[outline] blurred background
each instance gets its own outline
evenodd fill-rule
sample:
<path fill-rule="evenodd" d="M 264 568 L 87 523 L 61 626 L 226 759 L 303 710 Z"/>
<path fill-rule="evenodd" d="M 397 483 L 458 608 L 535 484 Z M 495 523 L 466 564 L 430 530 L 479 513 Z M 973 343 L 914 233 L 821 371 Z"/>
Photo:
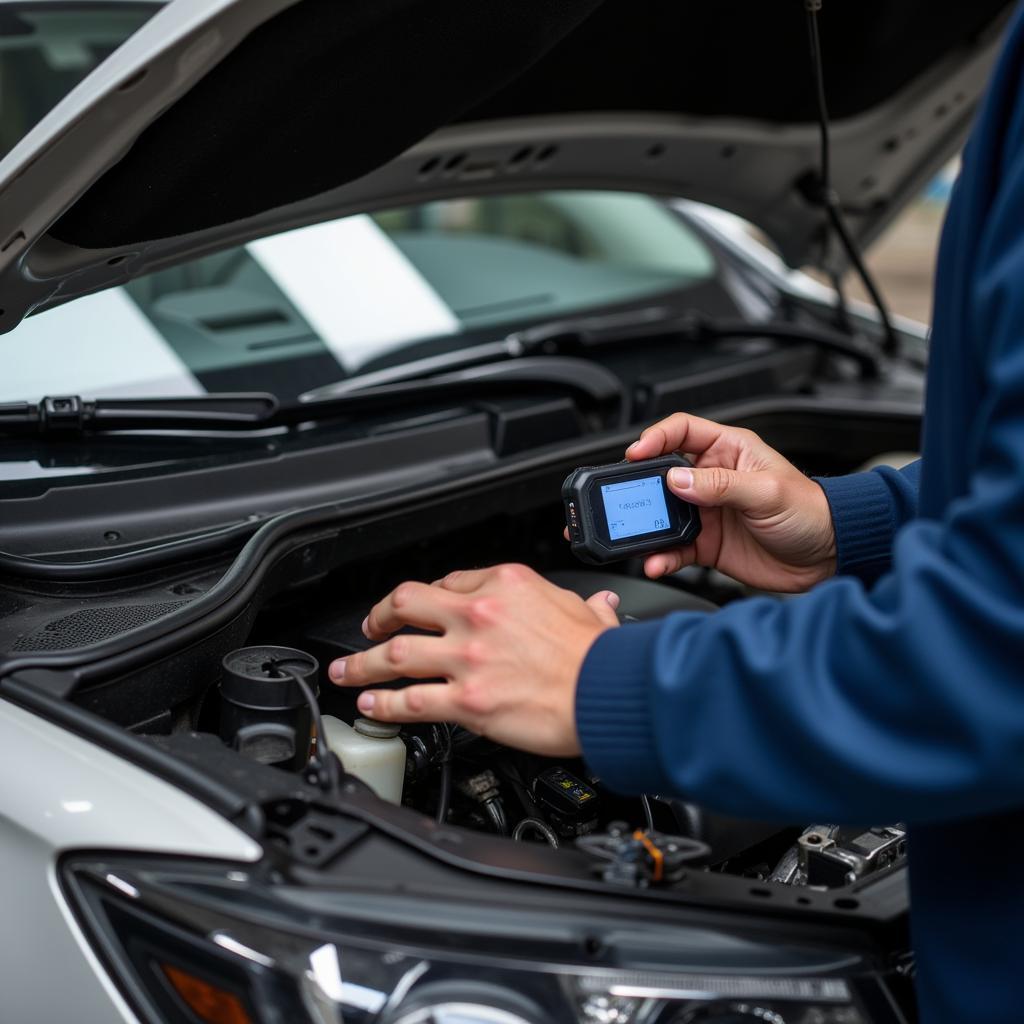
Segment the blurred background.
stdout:
<path fill-rule="evenodd" d="M 927 323 L 931 321 L 933 276 L 940 233 L 947 203 L 959 166 L 955 161 L 945 169 L 866 254 L 866 260 L 893 312 Z M 855 276 L 850 276 L 847 282 L 849 296 L 867 300 L 867 296 Z"/>

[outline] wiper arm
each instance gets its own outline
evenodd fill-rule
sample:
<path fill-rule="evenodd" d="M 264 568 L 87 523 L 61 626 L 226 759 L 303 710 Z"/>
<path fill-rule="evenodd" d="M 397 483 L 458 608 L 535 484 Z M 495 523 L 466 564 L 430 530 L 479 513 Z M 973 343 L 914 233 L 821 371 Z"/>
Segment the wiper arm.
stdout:
<path fill-rule="evenodd" d="M 667 307 L 647 307 L 637 310 L 552 321 L 507 334 L 501 339 L 427 357 L 343 379 L 306 392 L 299 396 L 300 403 L 312 403 L 380 386 L 430 378 L 440 373 L 538 355 L 569 354 L 569 350 L 595 344 L 661 333 L 675 321 Z"/>
<path fill-rule="evenodd" d="M 414 408 L 427 402 L 470 401 L 489 395 L 534 394 L 540 389 L 575 395 L 594 405 L 625 404 L 624 388 L 618 377 L 598 364 L 580 359 L 543 357 L 475 366 L 418 380 L 379 385 L 283 408 L 272 394 L 232 394 L 174 398 L 105 399 L 85 400 L 77 396 L 45 398 L 39 403 L 0 404 L 0 434 L 76 437 L 106 431 L 156 430 L 207 430 L 240 432 L 288 426 L 367 412 Z"/>
<path fill-rule="evenodd" d="M 430 378 L 440 372 L 543 355 L 579 355 L 595 349 L 633 343 L 642 339 L 663 336 L 689 341 L 718 340 L 733 338 L 764 338 L 808 344 L 853 359 L 865 379 L 877 378 L 880 368 L 878 349 L 866 340 L 818 326 L 809 327 L 784 321 L 753 322 L 741 319 L 716 319 L 691 310 L 683 311 L 668 306 L 652 306 L 636 310 L 554 320 L 513 332 L 498 340 L 415 360 L 348 378 L 302 393 L 300 403 L 315 403 L 381 386 Z"/>
<path fill-rule="evenodd" d="M 425 400 L 471 399 L 485 393 L 528 392 L 542 386 L 572 392 L 599 404 L 617 400 L 626 408 L 622 384 L 614 374 L 579 354 L 658 336 L 694 341 L 733 338 L 769 338 L 808 344 L 855 360 L 864 378 L 875 378 L 880 374 L 879 353 L 869 342 L 818 326 L 809 327 L 783 321 L 758 322 L 718 319 L 659 305 L 635 310 L 552 321 L 514 332 L 499 340 L 342 380 L 300 395 L 298 406 L 282 408 L 274 395 L 263 393 L 214 394 L 194 397 L 85 400 L 78 396 L 47 397 L 37 403 L 0 403 L 0 435 L 75 436 L 106 431 L 163 430 L 253 431 L 357 413 L 418 404 Z"/>
<path fill-rule="evenodd" d="M 735 338 L 764 338 L 808 344 L 852 359 L 859 367 L 862 377 L 875 378 L 881 372 L 877 347 L 865 340 L 820 326 L 805 326 L 785 321 L 753 321 L 710 317 L 696 311 L 673 311 L 655 306 L 641 311 L 553 322 L 532 327 L 509 337 L 517 339 L 524 353 L 556 352 L 565 354 L 638 341 L 649 337 L 670 336 L 687 341 L 721 340 Z"/>
<path fill-rule="evenodd" d="M 714 340 L 732 338 L 763 338 L 809 344 L 826 351 L 849 358 L 857 364 L 863 379 L 876 379 L 881 373 L 881 363 L 878 348 L 868 340 L 820 326 L 806 326 L 785 321 L 750 322 L 740 319 L 730 320 L 691 315 L 680 330 L 690 340 Z"/>
<path fill-rule="evenodd" d="M 10 435 L 77 436 L 88 433 L 112 430 L 165 429 L 205 429 L 248 430 L 270 425 L 279 408 L 278 400 L 272 395 L 263 393 L 232 393 L 190 397 L 109 399 L 86 400 L 78 396 L 47 397 L 36 403 L 0 403 L 0 433 Z"/>
<path fill-rule="evenodd" d="M 592 403 L 624 402 L 624 385 L 615 374 L 593 361 L 569 357 L 535 357 L 466 366 L 451 372 L 366 386 L 342 390 L 342 382 L 300 396 L 300 406 L 282 410 L 275 419 L 279 422 L 285 419 L 295 422 L 323 417 L 414 405 L 426 401 L 473 399 L 491 395 L 523 393 L 530 394 L 542 389 L 574 394 Z"/>

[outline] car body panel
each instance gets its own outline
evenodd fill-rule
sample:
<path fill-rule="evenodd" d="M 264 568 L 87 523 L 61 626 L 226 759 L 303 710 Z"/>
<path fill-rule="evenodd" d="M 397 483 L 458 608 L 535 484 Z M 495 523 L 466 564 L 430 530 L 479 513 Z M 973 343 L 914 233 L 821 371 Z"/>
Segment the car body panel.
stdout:
<path fill-rule="evenodd" d="M 10 331 L 26 314 L 187 258 L 327 218 L 436 198 L 553 187 L 615 188 L 683 196 L 727 208 L 764 228 L 792 266 L 820 258 L 821 212 L 800 184 L 817 169 L 819 138 L 814 123 L 758 120 L 645 111 L 548 113 L 447 124 L 381 165 L 313 196 L 279 203 L 242 218 L 106 248 L 84 247 L 58 240 L 49 230 L 116 164 L 122 174 L 133 162 L 120 163 L 142 134 L 266 20 L 292 7 L 295 0 L 175 0 L 152 18 L 32 130 L 0 165 L 0 331 Z M 834 187 L 847 205 L 852 228 L 862 241 L 870 240 L 961 144 L 995 55 L 1006 6 L 989 25 L 882 102 L 835 125 L 833 139 Z M 392 105 L 369 110 L 367 124 L 387 123 L 410 98 L 402 93 Z M 551 32 L 569 32 L 573 19 L 563 13 Z M 572 18 L 585 17 L 588 0 L 578 0 Z M 294 154 L 298 165 L 318 151 Z"/>
<path fill-rule="evenodd" d="M 194 798 L 126 761 L 7 701 L 0 701 L 0 847 L 3 852 L 3 869 L 0 873 L 0 900 L 7 922 L 0 965 L 4 1020 L 24 1024 L 48 1024 L 56 1020 L 97 1021 L 136 1020 L 100 964 L 65 901 L 57 876 L 57 859 L 65 852 L 78 849 L 157 850 L 244 862 L 257 861 L 263 852 L 258 844 Z"/>

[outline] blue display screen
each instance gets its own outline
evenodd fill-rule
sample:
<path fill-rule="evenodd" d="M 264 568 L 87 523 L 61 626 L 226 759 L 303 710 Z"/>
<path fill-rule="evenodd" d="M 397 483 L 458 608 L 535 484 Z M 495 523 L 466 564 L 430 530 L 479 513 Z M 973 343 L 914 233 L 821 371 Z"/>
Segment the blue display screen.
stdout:
<path fill-rule="evenodd" d="M 666 530 L 670 527 L 670 523 L 662 477 L 657 475 L 600 486 L 608 527 L 610 540 L 614 541 Z"/>

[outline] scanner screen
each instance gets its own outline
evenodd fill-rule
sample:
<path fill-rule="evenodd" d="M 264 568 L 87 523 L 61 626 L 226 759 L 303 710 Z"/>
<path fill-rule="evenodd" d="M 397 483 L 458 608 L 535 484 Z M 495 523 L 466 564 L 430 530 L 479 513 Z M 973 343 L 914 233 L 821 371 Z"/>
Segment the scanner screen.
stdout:
<path fill-rule="evenodd" d="M 670 523 L 663 481 L 659 474 L 600 486 L 611 541 L 632 538 L 669 529 Z"/>

